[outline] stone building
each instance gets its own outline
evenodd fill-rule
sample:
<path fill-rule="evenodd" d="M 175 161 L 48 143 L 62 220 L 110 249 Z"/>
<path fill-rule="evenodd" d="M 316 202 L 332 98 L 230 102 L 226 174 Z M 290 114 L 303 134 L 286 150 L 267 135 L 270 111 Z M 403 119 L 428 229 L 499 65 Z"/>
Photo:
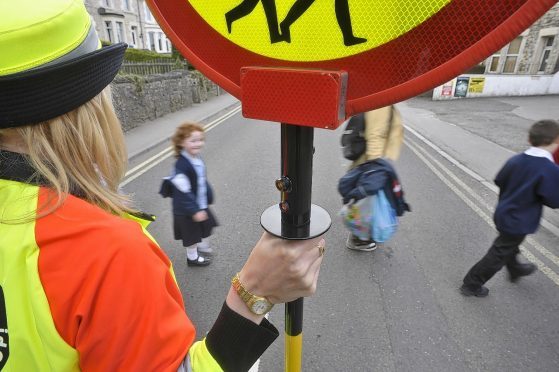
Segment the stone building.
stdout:
<path fill-rule="evenodd" d="M 108 41 L 112 43 L 121 42 L 127 43 L 129 47 L 141 49 L 148 49 L 160 53 L 171 53 L 171 43 L 167 38 L 153 16 L 144 0 L 84 0 L 86 8 L 94 21 L 96 29 L 100 39 Z"/>
<path fill-rule="evenodd" d="M 487 59 L 485 65 L 485 74 L 509 74 L 532 75 L 549 75 L 559 73 L 559 1 L 555 6 L 529 28 L 507 45 Z"/>

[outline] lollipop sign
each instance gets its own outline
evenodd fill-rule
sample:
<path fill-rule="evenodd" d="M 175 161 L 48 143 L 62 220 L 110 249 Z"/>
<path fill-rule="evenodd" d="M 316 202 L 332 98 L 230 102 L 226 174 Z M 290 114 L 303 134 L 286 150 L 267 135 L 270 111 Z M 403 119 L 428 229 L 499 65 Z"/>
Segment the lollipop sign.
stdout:
<path fill-rule="evenodd" d="M 450 80 L 503 46 L 528 27 L 555 4 L 555 0 L 420 0 L 403 1 L 383 0 L 335 0 L 329 1 L 299 0 L 285 1 L 263 0 L 147 0 L 154 14 L 176 47 L 201 71 L 236 97 L 242 97 L 241 68 L 249 66 L 261 66 L 271 68 L 311 69 L 348 72 L 345 116 L 383 106 L 406 99 Z"/>

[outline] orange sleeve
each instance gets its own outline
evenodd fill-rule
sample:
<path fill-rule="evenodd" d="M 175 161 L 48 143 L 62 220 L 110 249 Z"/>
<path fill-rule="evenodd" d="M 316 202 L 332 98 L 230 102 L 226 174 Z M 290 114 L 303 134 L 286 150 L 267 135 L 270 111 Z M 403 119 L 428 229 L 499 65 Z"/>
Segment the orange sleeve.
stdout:
<path fill-rule="evenodd" d="M 76 197 L 69 197 L 65 204 L 55 212 L 38 220 L 36 226 L 36 240 L 40 249 L 38 270 L 58 332 L 68 344 L 78 350 L 80 357 L 80 367 L 85 371 L 176 371 L 185 356 L 195 337 L 195 330 L 184 309 L 181 294 L 170 271 L 170 262 L 160 248 L 144 235 L 139 224 L 110 215 Z M 41 190 L 39 203 L 45 196 L 47 191 Z"/>

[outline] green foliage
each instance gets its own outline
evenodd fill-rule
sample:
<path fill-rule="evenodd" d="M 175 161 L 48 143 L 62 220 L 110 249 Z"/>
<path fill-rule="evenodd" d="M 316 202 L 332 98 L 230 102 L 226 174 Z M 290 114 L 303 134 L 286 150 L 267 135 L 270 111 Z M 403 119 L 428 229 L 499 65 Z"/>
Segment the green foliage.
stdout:
<path fill-rule="evenodd" d="M 128 61 L 142 62 L 146 61 L 168 59 L 170 63 L 174 60 L 170 54 L 161 54 L 148 50 L 128 48 L 125 53 L 125 60 Z"/>
<path fill-rule="evenodd" d="M 146 82 L 147 82 L 145 77 L 140 75 L 135 74 L 119 73 L 119 76 L 127 80 L 135 85 L 136 94 L 137 93 L 142 93 L 144 89 Z"/>
<path fill-rule="evenodd" d="M 186 60 L 184 58 L 177 48 L 173 45 L 172 46 L 172 50 L 171 54 L 172 58 L 176 60 L 178 59 L 184 61 Z"/>

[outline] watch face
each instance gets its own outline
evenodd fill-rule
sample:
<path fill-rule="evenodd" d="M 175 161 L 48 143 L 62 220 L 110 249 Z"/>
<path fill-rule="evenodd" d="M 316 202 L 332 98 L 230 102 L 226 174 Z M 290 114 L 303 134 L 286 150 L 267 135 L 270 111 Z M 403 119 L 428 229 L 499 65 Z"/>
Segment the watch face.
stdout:
<path fill-rule="evenodd" d="M 257 314 L 258 315 L 262 315 L 268 312 L 271 308 L 269 304 L 266 300 L 262 299 L 258 300 L 257 300 L 253 303 L 251 308 L 253 313 Z"/>

